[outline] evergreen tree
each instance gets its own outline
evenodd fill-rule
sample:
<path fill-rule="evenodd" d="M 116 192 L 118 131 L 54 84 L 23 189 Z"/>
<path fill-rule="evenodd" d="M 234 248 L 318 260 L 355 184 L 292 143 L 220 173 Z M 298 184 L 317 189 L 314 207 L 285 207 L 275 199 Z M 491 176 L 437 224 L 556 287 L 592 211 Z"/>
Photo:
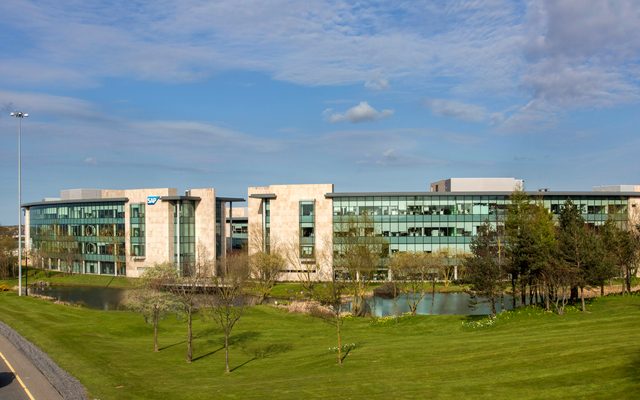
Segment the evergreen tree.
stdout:
<path fill-rule="evenodd" d="M 465 265 L 468 279 L 471 283 L 473 290 L 489 299 L 491 306 L 491 315 L 496 316 L 496 300 L 502 292 L 504 275 L 503 269 L 498 260 L 498 235 L 487 221 L 479 229 L 478 234 L 473 239 L 471 245 L 472 256 L 465 260 Z"/>

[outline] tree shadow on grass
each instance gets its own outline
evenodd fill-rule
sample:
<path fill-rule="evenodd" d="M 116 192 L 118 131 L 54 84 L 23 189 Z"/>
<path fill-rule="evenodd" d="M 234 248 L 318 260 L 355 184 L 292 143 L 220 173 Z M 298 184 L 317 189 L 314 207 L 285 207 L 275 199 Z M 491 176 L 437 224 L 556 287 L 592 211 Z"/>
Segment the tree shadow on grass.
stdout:
<path fill-rule="evenodd" d="M 242 344 L 256 339 L 261 335 L 261 333 L 256 331 L 245 331 L 247 332 L 242 332 L 238 334 L 232 335 L 229 339 L 229 344 L 232 345 Z"/>
<path fill-rule="evenodd" d="M 257 346 L 244 346 L 243 351 L 251 356 L 248 360 L 237 366 L 232 368 L 230 372 L 232 372 L 248 364 L 253 361 L 267 358 L 272 356 L 290 351 L 293 347 L 287 343 L 273 343 L 265 345 Z"/>
<path fill-rule="evenodd" d="M 224 346 L 221 347 L 209 352 L 193 358 L 191 362 L 195 362 L 201 359 L 205 358 L 214 354 L 224 349 Z"/>
<path fill-rule="evenodd" d="M 260 332 L 252 331 L 248 331 L 236 335 L 232 335 L 229 339 L 229 344 L 232 345 L 241 344 L 247 342 L 256 338 L 260 336 Z M 208 340 L 207 343 L 214 343 L 220 345 L 220 347 L 216 349 L 206 353 L 193 358 L 192 362 L 208 357 L 224 349 L 224 338 L 217 338 L 214 340 Z M 213 333 L 218 333 L 221 331 L 218 329 L 209 329 L 202 331 L 194 337 L 200 338 L 201 337 L 205 337 Z"/>
<path fill-rule="evenodd" d="M 636 352 L 632 357 L 632 359 L 629 365 L 625 370 L 628 376 L 632 381 L 636 382 L 640 382 L 640 352 Z"/>
<path fill-rule="evenodd" d="M 164 346 L 159 348 L 159 351 L 164 351 L 162 350 L 168 349 L 175 346 L 186 343 L 186 340 L 184 340 L 168 345 Z"/>

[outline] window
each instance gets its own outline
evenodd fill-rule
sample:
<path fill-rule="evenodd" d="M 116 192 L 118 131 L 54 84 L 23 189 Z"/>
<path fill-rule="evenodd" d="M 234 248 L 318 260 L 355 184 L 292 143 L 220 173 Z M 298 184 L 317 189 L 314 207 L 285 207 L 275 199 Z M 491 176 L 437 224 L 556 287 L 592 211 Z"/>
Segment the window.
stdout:
<path fill-rule="evenodd" d="M 301 258 L 314 258 L 315 236 L 315 223 L 314 219 L 315 205 L 315 201 L 300 201 L 299 206 L 299 236 L 300 248 L 299 250 Z"/>

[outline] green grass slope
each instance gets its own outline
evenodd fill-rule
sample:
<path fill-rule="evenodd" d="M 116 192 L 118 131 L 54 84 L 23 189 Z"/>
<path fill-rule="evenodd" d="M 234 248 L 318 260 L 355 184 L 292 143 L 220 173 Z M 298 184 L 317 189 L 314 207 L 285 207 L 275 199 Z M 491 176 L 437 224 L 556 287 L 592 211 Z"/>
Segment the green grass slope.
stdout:
<path fill-rule="evenodd" d="M 600 298 L 589 306 L 589 313 L 570 312 L 563 317 L 530 309 L 502 315 L 490 326 L 473 327 L 466 317 L 452 316 L 403 317 L 397 322 L 390 320 L 348 319 L 344 326 L 344 342 L 356 344 L 341 368 L 335 364 L 335 354 L 328 349 L 335 346 L 334 328 L 322 321 L 265 306 L 248 308 L 234 331 L 231 357 L 232 373 L 225 376 L 221 333 L 210 320 L 198 318 L 195 323 L 195 362 L 185 363 L 184 323 L 172 316 L 161 322 L 160 341 L 162 351 L 153 354 L 151 329 L 138 314 L 120 311 L 99 311 L 57 305 L 4 292 L 0 297 L 0 318 L 50 354 L 61 366 L 80 379 L 94 397 L 101 399 L 292 399 L 311 398 L 360 399 L 383 398 L 502 398 L 506 399 L 633 398 L 640 393 L 640 296 Z"/>

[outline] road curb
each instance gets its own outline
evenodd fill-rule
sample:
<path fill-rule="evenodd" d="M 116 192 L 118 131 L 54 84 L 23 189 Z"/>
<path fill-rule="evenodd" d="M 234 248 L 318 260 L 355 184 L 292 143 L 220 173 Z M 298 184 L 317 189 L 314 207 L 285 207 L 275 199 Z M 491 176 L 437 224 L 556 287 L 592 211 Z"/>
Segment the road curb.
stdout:
<path fill-rule="evenodd" d="M 2 335 L 30 360 L 60 394 L 65 400 L 89 400 L 85 388 L 77 379 L 61 368 L 44 352 L 7 325 L 0 321 L 0 335 Z"/>

